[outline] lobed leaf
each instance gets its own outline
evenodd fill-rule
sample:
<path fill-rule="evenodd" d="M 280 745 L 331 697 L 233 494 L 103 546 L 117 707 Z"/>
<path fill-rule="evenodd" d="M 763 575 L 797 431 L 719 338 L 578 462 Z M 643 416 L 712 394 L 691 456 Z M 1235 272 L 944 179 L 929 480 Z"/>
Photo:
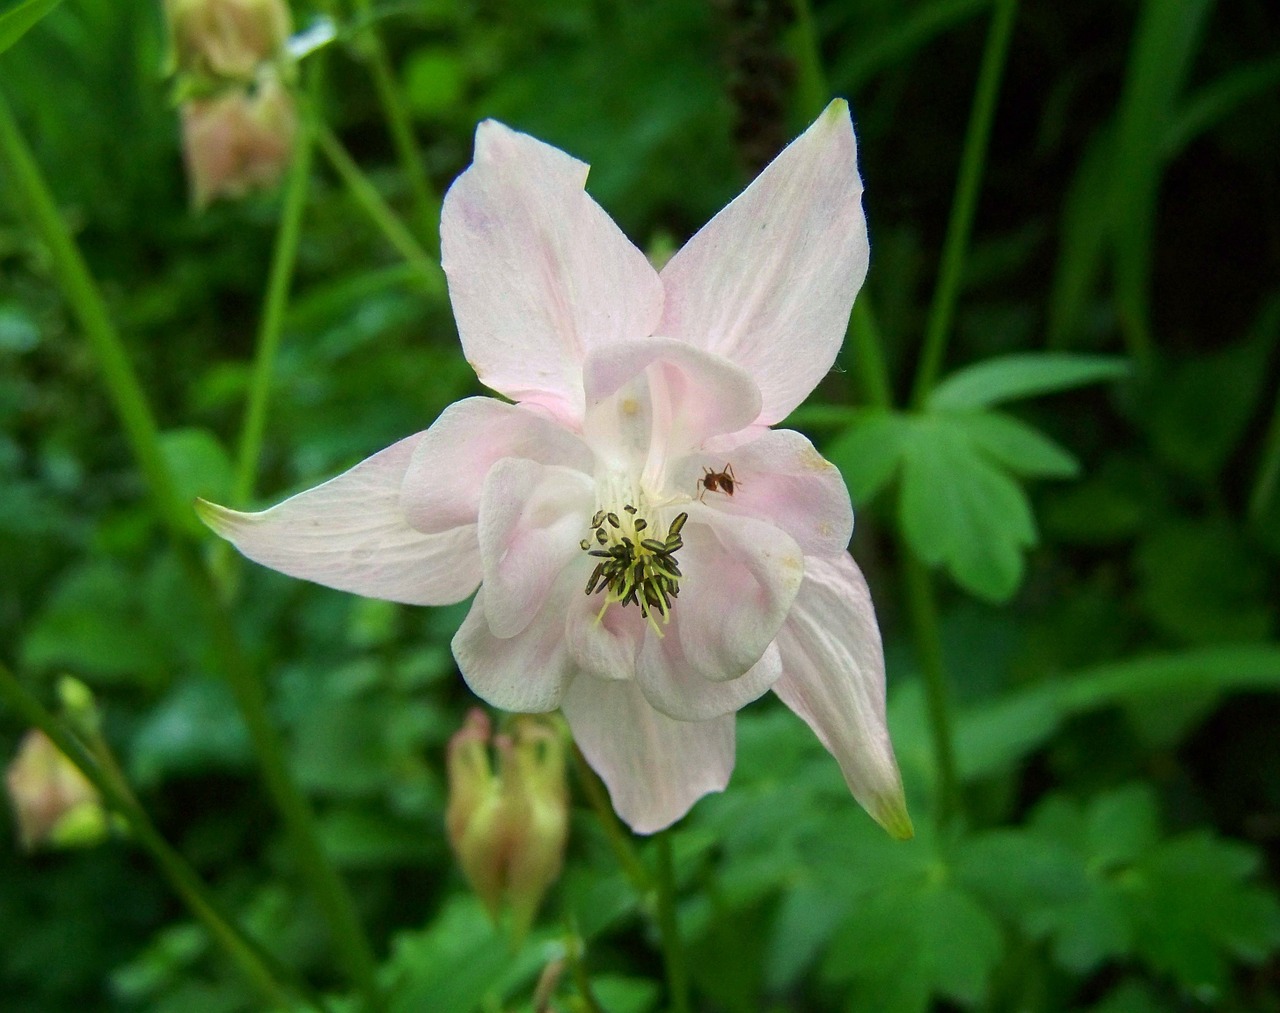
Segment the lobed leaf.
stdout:
<path fill-rule="evenodd" d="M 1065 390 L 1101 381 L 1121 379 L 1129 374 L 1129 365 L 1120 358 L 1064 353 L 1020 353 L 988 359 L 960 369 L 940 382 L 928 399 L 928 409 L 934 411 L 984 408 L 1007 401 Z"/>

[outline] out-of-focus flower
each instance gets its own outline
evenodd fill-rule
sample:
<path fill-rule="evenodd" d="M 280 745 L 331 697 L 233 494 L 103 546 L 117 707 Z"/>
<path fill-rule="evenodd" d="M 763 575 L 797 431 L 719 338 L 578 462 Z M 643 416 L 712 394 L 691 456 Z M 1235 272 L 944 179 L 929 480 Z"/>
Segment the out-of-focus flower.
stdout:
<path fill-rule="evenodd" d="M 218 197 L 239 198 L 253 190 L 275 186 L 288 166 L 293 154 L 298 125 L 295 100 L 274 74 L 265 74 L 254 87 L 235 87 L 211 97 L 187 100 L 181 109 L 184 156 L 194 205 L 202 209 Z"/>
<path fill-rule="evenodd" d="M 170 30 L 173 61 L 177 72 L 199 79 L 228 79 L 247 83 L 254 79 L 260 65 L 278 59 L 283 55 L 290 31 L 290 15 L 286 0 L 166 0 L 165 7 Z"/>
<path fill-rule="evenodd" d="M 883 655 L 867 584 L 847 551 L 854 518 L 839 472 L 797 432 L 770 429 L 805 399 L 834 363 L 870 255 L 848 105 L 838 100 L 658 272 L 584 191 L 588 165 L 491 120 L 478 127 L 474 160 L 446 196 L 442 220 L 443 263 L 464 351 L 483 383 L 516 403 L 473 397 L 450 406 L 429 430 L 396 443 L 331 481 L 256 515 L 201 503 L 201 517 L 251 559 L 292 575 L 373 597 L 431 606 L 476 598 L 452 645 L 463 676 L 478 696 L 506 710 L 536 712 L 562 708 L 580 749 L 607 785 L 616 811 L 639 833 L 672 824 L 703 794 L 724 788 L 733 769 L 735 711 L 772 688 L 836 757 L 855 797 L 895 836 L 910 836 L 911 826 L 886 725 Z"/>
<path fill-rule="evenodd" d="M 24 848 L 31 849 L 46 845 L 57 847 L 87 846 L 100 842 L 108 833 L 107 816 L 96 789 L 42 731 L 33 728 L 27 732 L 6 772 L 6 783 L 16 820 L 20 842 Z"/>
<path fill-rule="evenodd" d="M 505 905 L 511 911 L 513 932 L 518 939 L 529 929 L 545 891 L 559 877 L 568 830 L 568 802 L 563 739 L 554 724 L 546 718 L 523 716 L 514 719 L 512 733 L 492 736 L 489 718 L 476 708 L 450 742 L 448 753 L 449 799 L 446 814 L 446 832 L 467 880 L 495 918 Z M 496 774 L 490 762 L 490 743 L 499 758 Z"/>

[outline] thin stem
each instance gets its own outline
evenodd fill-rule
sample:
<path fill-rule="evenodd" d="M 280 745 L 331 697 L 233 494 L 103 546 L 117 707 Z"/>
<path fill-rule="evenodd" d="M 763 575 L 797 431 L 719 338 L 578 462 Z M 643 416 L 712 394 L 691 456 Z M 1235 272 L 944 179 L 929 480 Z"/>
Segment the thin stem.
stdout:
<path fill-rule="evenodd" d="M 376 91 L 400 162 L 410 188 L 417 226 L 433 252 L 438 253 L 438 239 L 435 226 L 439 216 L 440 202 L 432 191 L 426 169 L 413 134 L 411 118 L 405 105 L 388 55 L 372 16 L 370 0 L 358 0 L 357 6 L 362 17 L 366 19 L 362 42 L 369 60 Z"/>
<path fill-rule="evenodd" d="M 936 383 L 950 333 L 984 170 L 987 150 L 1018 0 L 997 0 L 987 37 L 969 122 L 939 270 L 939 277 L 927 323 L 923 348 L 911 400 L 914 407 L 922 406 Z"/>
<path fill-rule="evenodd" d="M 18 128 L 7 103 L 0 92 L 0 157 L 9 170 L 9 186 L 22 200 L 49 253 L 52 266 L 98 362 L 115 412 L 119 417 L 132 452 L 142 472 L 162 522 L 179 539 L 190 537 L 193 531 L 193 517 L 187 505 L 180 502 L 160 448 L 159 429 L 123 345 L 109 317 L 107 307 L 63 221 L 37 165 Z"/>
<path fill-rule="evenodd" d="M 676 888 L 670 834 L 665 832 L 658 835 L 657 916 L 667 974 L 670 1006 L 672 1013 L 690 1013 L 689 982 L 683 949 L 680 942 L 676 912 Z"/>
<path fill-rule="evenodd" d="M 928 713 L 933 746 L 937 784 L 936 822 L 940 829 L 946 826 L 959 811 L 958 782 L 956 778 L 949 688 L 945 671 L 938 616 L 931 575 L 905 542 L 900 542 L 903 575 L 914 632 L 918 659 L 925 681 Z"/>
<path fill-rule="evenodd" d="M 101 366 L 111 400 L 123 424 L 160 515 L 174 537 L 175 549 L 212 635 L 213 644 L 245 720 L 268 789 L 283 818 L 301 866 L 329 922 L 334 941 L 354 981 L 372 1006 L 378 1005 L 373 952 L 355 913 L 354 902 L 321 848 L 311 807 L 290 775 L 282 744 L 267 711 L 265 690 L 243 654 L 232 620 L 190 541 L 191 511 L 177 500 L 169 471 L 160 451 L 156 422 L 101 295 L 53 202 L 53 198 L 8 109 L 0 97 L 0 150 L 38 231 L 48 247 L 57 276 Z"/>
<path fill-rule="evenodd" d="M 809 0 L 794 0 L 793 4 L 796 20 L 791 36 L 793 56 L 798 67 L 797 82 L 798 100 L 804 122 L 809 122 L 821 112 L 831 97 L 822 61 L 818 37 Z"/>
<path fill-rule="evenodd" d="M 573 750 L 573 755 L 576 774 L 586 796 L 602 827 L 620 865 L 635 889 L 642 894 L 647 893 L 653 886 L 649 872 L 639 857 L 629 835 L 618 819 L 607 796 L 605 788 L 575 743 Z"/>
<path fill-rule="evenodd" d="M 1280 489 L 1280 391 L 1277 391 L 1277 399 L 1265 439 L 1262 455 L 1262 460 L 1248 504 L 1248 515 L 1251 521 L 1258 524 L 1262 521 L 1266 508 Z"/>
<path fill-rule="evenodd" d="M 285 823 L 296 858 L 324 914 L 339 956 L 369 1008 L 378 1009 L 382 1004 L 376 980 L 376 960 L 356 910 L 352 896 L 322 848 L 312 807 L 291 775 L 282 742 L 270 717 L 265 689 L 243 653 L 232 619 L 208 572 L 189 545 L 179 545 L 179 558 L 203 615 L 209 624 L 215 648 L 250 735 L 265 783 Z"/>
<path fill-rule="evenodd" d="M 315 126 L 317 143 L 329 163 L 353 197 L 388 241 L 420 275 L 429 292 L 441 296 L 445 291 L 444 278 L 437 257 L 425 249 L 382 197 L 376 188 L 351 157 L 334 134 L 323 123 L 317 122 Z"/>
<path fill-rule="evenodd" d="M 594 993 L 583 957 L 584 943 L 575 931 L 571 936 L 566 947 L 566 957 L 575 986 L 584 1009 L 589 1013 L 605 1013 Z"/>
<path fill-rule="evenodd" d="M 269 272 L 267 288 L 258 330 L 255 356 L 239 443 L 232 503 L 245 505 L 253 493 L 264 438 L 272 378 L 283 329 L 283 321 L 295 271 L 303 214 L 306 206 L 314 145 L 314 130 L 308 120 L 304 125 L 285 186 L 281 212 Z"/>
<path fill-rule="evenodd" d="M 892 408 L 893 399 L 888 370 L 882 350 L 882 339 L 869 296 L 865 292 L 859 296 L 852 309 L 848 332 L 852 339 L 856 357 L 859 364 L 858 377 L 864 396 L 873 407 L 888 410 Z"/>
<path fill-rule="evenodd" d="M 318 1003 L 296 983 L 281 981 L 288 976 L 267 952 L 235 926 L 202 880 L 181 855 L 165 841 L 126 785 L 95 759 L 78 739 L 26 689 L 8 668 L 0 663 L 0 697 L 27 723 L 41 730 L 84 775 L 99 793 L 107 806 L 125 821 L 133 838 L 149 853 L 172 888 L 249 981 L 273 1007 L 292 1008 L 299 996 L 317 1009 Z"/>

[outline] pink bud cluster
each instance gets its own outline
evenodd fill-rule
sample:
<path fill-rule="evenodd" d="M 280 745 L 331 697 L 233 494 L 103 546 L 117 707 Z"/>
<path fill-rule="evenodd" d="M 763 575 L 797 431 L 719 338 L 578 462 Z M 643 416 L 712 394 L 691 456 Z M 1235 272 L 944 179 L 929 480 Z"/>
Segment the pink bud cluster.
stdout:
<path fill-rule="evenodd" d="M 184 154 L 193 204 L 200 210 L 219 198 L 237 199 L 254 190 L 274 187 L 290 162 L 296 139 L 298 118 L 295 102 L 287 86 L 291 70 L 287 47 L 291 20 L 285 0 L 167 0 L 173 69 L 177 77 Z"/>
<path fill-rule="evenodd" d="M 565 736 L 555 720 L 543 715 L 521 715 L 512 720 L 509 731 L 493 735 L 489 717 L 478 708 L 470 712 L 462 728 L 451 738 L 448 750 L 449 799 L 446 814 L 446 832 L 467 881 L 496 919 L 505 907 L 510 913 L 512 934 L 519 939 L 529 930 L 545 892 L 559 877 L 568 830 L 568 799 L 565 771 Z M 491 761 L 491 748 L 497 759 L 496 771 Z"/>

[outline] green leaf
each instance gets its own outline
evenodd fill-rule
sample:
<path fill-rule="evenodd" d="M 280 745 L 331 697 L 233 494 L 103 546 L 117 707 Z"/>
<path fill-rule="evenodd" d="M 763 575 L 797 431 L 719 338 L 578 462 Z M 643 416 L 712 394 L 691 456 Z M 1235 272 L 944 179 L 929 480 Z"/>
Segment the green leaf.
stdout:
<path fill-rule="evenodd" d="M 1237 842 L 1216 839 L 1203 830 L 1163 843 L 1135 865 L 1134 874 L 1120 881 L 1136 928 L 1136 949 L 1156 971 L 1171 975 L 1190 990 L 1223 989 L 1229 981 L 1229 957 L 1251 963 L 1262 962 L 1280 946 L 1280 906 L 1273 895 L 1250 882 L 1260 865 L 1255 851 Z"/>
<path fill-rule="evenodd" d="M 1073 478 L 1081 472 L 1079 462 L 1067 451 L 1054 441 L 1031 426 L 1014 417 L 999 412 L 964 412 L 947 417 L 974 443 L 996 461 L 1015 473 L 1026 477 Z"/>
<path fill-rule="evenodd" d="M 29 30 L 60 4 L 61 0 L 27 0 L 0 15 L 0 54 L 11 47 Z"/>
<path fill-rule="evenodd" d="M 972 593 L 992 602 L 1007 600 L 1017 588 L 1024 568 L 1021 549 L 1036 543 L 1036 526 L 1022 487 L 986 459 L 957 430 L 936 417 L 925 417 L 914 424 L 904 460 L 900 515 L 901 529 L 915 552 L 929 565 L 945 565 L 956 581 Z"/>
<path fill-rule="evenodd" d="M 1120 379 L 1128 375 L 1129 367 L 1125 361 L 1114 357 L 1081 355 L 1062 353 L 1022 353 L 992 358 L 963 368 L 942 380 L 929 397 L 928 408 L 932 411 L 982 408 L 1012 400 L 1065 390 L 1101 381 Z"/>
<path fill-rule="evenodd" d="M 991 974 L 1002 952 L 1002 938 L 996 922 L 973 898 L 942 874 L 891 885 L 865 898 L 834 942 L 822 967 L 827 978 L 854 982 L 855 1007 L 895 1013 L 924 1013 L 932 995 L 938 994 L 966 1005 L 983 1006 Z"/>
<path fill-rule="evenodd" d="M 233 469 L 229 456 L 215 435 L 207 430 L 192 427 L 166 431 L 160 435 L 160 448 L 173 481 L 178 502 L 191 505 L 190 528 L 193 532 L 206 533 L 205 529 L 196 516 L 193 505 L 197 498 L 224 503 L 230 498 L 233 484 Z"/>
<path fill-rule="evenodd" d="M 827 448 L 827 456 L 841 471 L 855 506 L 862 506 L 871 501 L 892 479 L 901 461 L 910 435 L 911 418 L 898 413 L 886 412 L 865 412 Z"/>

